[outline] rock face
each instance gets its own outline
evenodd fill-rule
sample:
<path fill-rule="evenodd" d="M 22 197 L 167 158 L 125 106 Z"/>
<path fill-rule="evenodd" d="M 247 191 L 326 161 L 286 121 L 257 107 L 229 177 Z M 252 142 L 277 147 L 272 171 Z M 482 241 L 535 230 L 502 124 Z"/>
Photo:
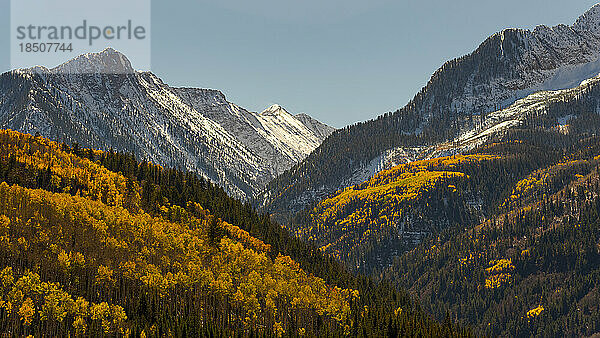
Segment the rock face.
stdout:
<path fill-rule="evenodd" d="M 279 106 L 274 106 L 261 113 L 250 112 L 228 101 L 222 93 L 215 90 L 188 88 L 171 88 L 152 73 L 135 71 L 125 56 L 114 50 L 108 49 L 100 53 L 85 54 L 53 69 L 39 67 L 11 71 L 0 75 L 0 127 L 34 134 L 38 133 L 51 139 L 98 149 L 113 149 L 133 153 L 139 158 L 165 166 L 182 168 L 194 171 L 222 186 L 229 194 L 244 199 L 250 198 L 276 176 L 307 156 L 334 130 L 309 118 L 295 118 Z"/>
<path fill-rule="evenodd" d="M 572 26 L 560 25 L 554 27 L 538 26 L 533 31 L 518 29 L 507 29 L 491 36 L 470 54 L 447 62 L 433 74 L 427 85 L 404 108 L 381 116 L 376 119 L 345 128 L 335 133 L 304 161 L 273 181 L 256 201 L 264 210 L 279 214 L 292 214 L 340 189 L 365 180 L 383 167 L 416 159 L 427 154 L 415 154 L 414 150 L 451 140 L 480 127 L 480 121 L 488 114 L 508 107 L 518 100 L 536 92 L 546 90 L 558 90 L 576 87 L 581 81 L 596 76 L 600 71 L 600 3 L 585 13 Z"/>

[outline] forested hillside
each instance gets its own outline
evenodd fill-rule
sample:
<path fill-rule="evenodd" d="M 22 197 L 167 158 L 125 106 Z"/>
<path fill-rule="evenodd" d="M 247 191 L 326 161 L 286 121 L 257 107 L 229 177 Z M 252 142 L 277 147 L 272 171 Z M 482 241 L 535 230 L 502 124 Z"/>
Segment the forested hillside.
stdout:
<path fill-rule="evenodd" d="M 436 229 L 443 228 L 469 217 L 465 212 L 461 213 L 463 208 L 457 207 L 456 185 L 459 181 L 468 179 L 467 175 L 453 168 L 463 162 L 492 160 L 493 156 L 481 156 L 473 155 L 414 162 L 383 171 L 364 183 L 344 189 L 333 196 L 322 201 L 310 211 L 307 217 L 297 219 L 298 225 L 296 229 L 299 236 L 315 243 L 325 252 L 347 263 L 349 267 L 369 271 L 391 263 L 391 259 Z"/>
<path fill-rule="evenodd" d="M 573 100 L 560 100 L 546 107 L 543 114 L 528 116 L 526 123 L 496 135 L 486 144 L 465 154 L 412 162 L 383 171 L 361 184 L 338 191 L 298 216 L 293 224 L 297 233 L 320 247 L 322 251 L 338 258 L 351 269 L 370 273 L 401 288 L 408 288 L 412 295 L 419 298 L 424 309 L 440 320 L 447 317 L 462 324 L 475 326 L 478 334 L 493 336 L 592 336 L 600 331 L 598 314 L 600 259 L 600 175 L 600 121 L 594 88 Z M 555 122 L 562 116 L 568 116 L 562 124 Z"/>
<path fill-rule="evenodd" d="M 382 171 L 366 182 L 340 191 L 295 218 L 292 224 L 298 235 L 320 247 L 322 251 L 337 257 L 350 268 L 369 273 L 379 272 L 390 264 L 394 258 L 411 249 L 423 239 L 446 229 L 477 224 L 481 218 L 493 213 L 500 197 L 509 194 L 508 187 L 516 183 L 523 176 L 560 158 L 563 150 L 535 143 L 515 140 L 481 148 L 473 153 L 413 162 Z"/>
<path fill-rule="evenodd" d="M 10 131 L 0 131 L 0 287 L 0 330 L 15 335 L 153 335 L 263 335 L 320 336 L 350 334 L 357 336 L 390 335 L 467 335 L 468 331 L 453 326 L 449 321 L 439 324 L 431 320 L 403 293 L 361 277 L 354 277 L 310 246 L 293 239 L 287 232 L 248 206 L 227 197 L 222 190 L 192 174 L 137 162 L 131 156 L 90 150 L 54 143 L 42 138 Z M 318 271 L 327 271 L 322 280 Z"/>
<path fill-rule="evenodd" d="M 583 140 L 596 134 L 600 127 L 598 110 L 600 99 L 600 78 L 594 77 L 574 88 L 560 91 L 536 93 L 504 110 L 489 114 L 487 118 L 494 121 L 491 128 L 477 129 L 458 138 L 429 147 L 421 154 L 430 160 L 418 160 L 382 171 L 366 181 L 324 196 L 321 201 L 298 213 L 290 223 L 292 229 L 301 237 L 314 243 L 323 251 L 340 259 L 349 268 L 369 273 L 379 272 L 390 264 L 393 259 L 428 236 L 445 229 L 459 226 L 463 228 L 478 224 L 482 219 L 495 215 L 499 203 L 510 194 L 510 188 L 520 180 L 535 171 L 556 163 L 564 156 L 578 150 Z M 437 158 L 441 154 L 459 152 L 468 154 Z M 511 128 L 495 128 L 503 125 L 511 125 Z"/>
<path fill-rule="evenodd" d="M 444 63 L 405 107 L 335 131 L 304 114 L 293 116 L 277 104 L 258 114 L 239 107 L 214 90 L 170 87 L 152 73 L 135 71 L 125 56 L 112 49 L 83 55 L 52 69 L 37 67 L 0 74 L 0 331 L 4 336 L 67 337 L 83 336 L 184 337 L 467 337 L 476 336 L 600 337 L 600 7 L 598 3 L 569 26 L 536 26 L 534 30 L 507 29 L 490 36 L 471 53 Z"/>
<path fill-rule="evenodd" d="M 596 137 L 582 141 L 578 146 L 579 150 L 542 169 L 537 170 L 512 185 L 511 192 L 499 204 L 495 215 L 472 227 L 447 229 L 399 258 L 383 275 L 418 295 L 427 310 L 441 318 L 451 313 L 452 318 L 478 327 L 479 332 L 489 335 L 530 336 L 590 336 L 600 331 L 598 314 L 600 265 L 600 212 L 599 187 L 600 140 Z"/>

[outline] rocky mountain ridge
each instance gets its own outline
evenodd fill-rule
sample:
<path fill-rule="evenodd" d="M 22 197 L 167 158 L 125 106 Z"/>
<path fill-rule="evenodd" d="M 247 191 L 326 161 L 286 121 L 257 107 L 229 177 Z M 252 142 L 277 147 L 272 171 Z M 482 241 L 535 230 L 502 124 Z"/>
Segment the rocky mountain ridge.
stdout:
<path fill-rule="evenodd" d="M 244 199 L 250 198 L 273 178 L 304 158 L 332 132 L 333 128 L 304 117 L 296 118 L 279 106 L 275 114 L 251 112 L 227 100 L 224 94 L 216 90 L 189 88 L 172 88 L 153 73 L 135 71 L 124 55 L 110 48 L 101 52 L 82 55 L 53 69 L 38 67 L 11 71 L 0 76 L 0 127 L 43 136 L 70 144 L 76 142 L 82 146 L 106 150 L 113 149 L 133 153 L 137 158 L 169 167 L 178 167 L 196 172 L 220 185 L 231 195 Z"/>

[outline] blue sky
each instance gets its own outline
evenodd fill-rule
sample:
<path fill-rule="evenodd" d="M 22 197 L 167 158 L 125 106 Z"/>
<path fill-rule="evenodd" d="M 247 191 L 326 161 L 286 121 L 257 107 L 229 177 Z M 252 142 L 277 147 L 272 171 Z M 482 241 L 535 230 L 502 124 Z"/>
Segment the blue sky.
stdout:
<path fill-rule="evenodd" d="M 369 119 L 401 107 L 407 103 L 444 61 L 469 53 L 488 36 L 504 28 L 513 27 L 532 29 L 538 24 L 555 25 L 561 23 L 570 24 L 597 1 L 527 0 L 483 1 L 479 0 L 408 0 L 402 1 L 380 0 L 304 0 L 300 1 L 270 0 L 167 0 L 152 2 L 152 70 L 169 85 L 211 88 L 222 90 L 231 101 L 251 110 L 259 111 L 274 103 L 279 103 L 292 113 L 305 112 L 335 127 Z M 9 69 L 9 0 L 0 0 L 0 46 L 0 70 Z"/>

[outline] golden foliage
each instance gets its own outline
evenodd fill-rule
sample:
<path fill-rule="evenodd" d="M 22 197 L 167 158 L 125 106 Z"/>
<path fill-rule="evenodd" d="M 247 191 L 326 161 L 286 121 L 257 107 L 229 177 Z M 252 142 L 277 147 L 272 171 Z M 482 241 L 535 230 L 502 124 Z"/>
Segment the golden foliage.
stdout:
<path fill-rule="evenodd" d="M 535 308 L 528 311 L 527 313 L 527 317 L 530 318 L 534 318 L 538 316 L 544 311 L 544 307 L 541 305 L 540 305 Z"/>
<path fill-rule="evenodd" d="M 493 289 L 498 288 L 502 286 L 507 283 L 511 283 L 512 275 L 508 272 L 514 270 L 514 266 L 512 263 L 511 259 L 501 259 L 488 262 L 490 266 L 485 270 L 488 275 L 485 282 L 485 287 L 489 289 Z"/>
<path fill-rule="evenodd" d="M 100 320 L 106 334 L 115 333 L 124 333 L 127 317 L 122 307 L 105 303 L 90 305 L 83 297 L 75 300 L 56 283 L 42 282 L 38 274 L 26 271 L 21 277 L 15 278 L 12 267 L 7 267 L 0 272 L 0 308 L 4 308 L 9 316 L 16 315 L 26 326 L 31 325 L 35 320 L 63 322 L 67 317 L 73 319 L 73 326 L 76 332 L 84 334 L 89 323 Z M 110 309 L 104 312 L 104 308 Z"/>
<path fill-rule="evenodd" d="M 249 327 L 272 327 L 275 333 L 284 334 L 285 313 L 293 312 L 325 315 L 342 324 L 349 322 L 350 302 L 358 296 L 356 291 L 328 285 L 321 279 L 305 272 L 291 258 L 280 255 L 274 259 L 268 257 L 271 247 L 239 227 L 220 220 L 210 223 L 217 218 L 197 203 L 188 202 L 185 208 L 164 203 L 154 217 L 140 208 L 141 190 L 137 183 L 109 170 L 97 163 L 64 151 L 60 144 L 42 138 L 0 129 L 0 160 L 23 169 L 45 183 L 28 184 L 42 187 L 47 190 L 28 189 L 17 185 L 0 184 L 0 254 L 14 261 L 34 261 L 43 271 L 34 270 L 46 277 L 58 274 L 60 281 L 87 279 L 88 291 L 113 301 L 122 290 L 114 291 L 118 287 L 141 287 L 151 300 L 173 304 L 192 297 L 200 302 L 197 306 L 202 312 L 214 305 L 214 299 L 235 312 L 228 317 Z M 123 309 L 107 302 L 89 304 L 83 297 L 75 300 L 65 292 L 57 292 L 39 299 L 24 292 L 15 292 L 16 299 L 2 300 L 1 307 L 27 324 L 33 321 L 70 318 L 74 333 L 82 335 L 97 331 L 126 333 L 124 329 L 126 317 Z M 0 282 L 8 288 L 15 282 L 12 273 L 0 274 Z M 69 309 L 59 310 L 64 302 Z M 59 284 L 45 283 L 59 288 Z M 28 273 L 22 278 L 34 276 Z M 102 152 L 94 151 L 96 157 Z"/>
<path fill-rule="evenodd" d="M 485 283 L 485 287 L 489 289 L 493 289 L 498 288 L 502 286 L 507 283 L 510 283 L 512 277 L 511 274 L 507 273 L 502 273 L 494 275 L 487 277 Z"/>
<path fill-rule="evenodd" d="M 310 213 L 311 225 L 298 230 L 298 235 L 313 241 L 320 241 L 321 250 L 329 252 L 339 258 L 341 245 L 364 243 L 378 235 L 380 229 L 395 227 L 403 221 L 406 207 L 416 200 L 422 200 L 429 192 L 441 187 L 451 193 L 458 193 L 457 185 L 450 183 L 460 179 L 465 179 L 469 177 L 458 170 L 459 165 L 471 162 L 477 162 L 499 158 L 493 155 L 477 154 L 475 155 L 461 155 L 418 161 L 400 165 L 388 170 L 383 170 L 372 178 L 363 183 L 340 190 L 335 195 L 320 202 Z M 323 233 L 327 233 L 330 240 L 323 242 Z M 352 238 L 348 234 L 353 233 Z"/>
<path fill-rule="evenodd" d="M 498 273 L 506 271 L 513 270 L 514 268 L 513 264 L 511 259 L 502 259 L 498 260 L 490 261 L 490 267 L 486 268 L 486 272 L 491 274 Z"/>
<path fill-rule="evenodd" d="M 21 321 L 23 321 L 24 325 L 28 326 L 31 324 L 33 316 L 34 316 L 36 311 L 35 310 L 33 302 L 31 298 L 27 298 L 23 303 L 19 309 L 18 313 L 20 317 Z"/>
<path fill-rule="evenodd" d="M 50 170 L 51 174 L 51 185 L 54 191 L 60 189 L 64 190 L 77 187 L 78 191 L 76 193 L 85 198 L 101 201 L 107 205 L 125 207 L 135 211 L 139 208 L 140 194 L 140 187 L 127 187 L 127 179 L 121 175 L 112 172 L 99 164 L 89 160 L 61 150 L 61 145 L 43 138 L 8 130 L 0 130 L 0 160 L 7 161 L 10 157 L 27 167 L 41 171 Z M 98 155 L 102 152 L 94 151 Z"/>
<path fill-rule="evenodd" d="M 525 197 L 542 197 L 545 190 L 551 183 L 553 179 L 561 174 L 569 171 L 580 166 L 584 165 L 589 162 L 582 160 L 569 160 L 565 159 L 565 160 L 547 168 L 537 170 L 518 182 L 514 187 L 509 197 L 502 203 L 502 207 L 518 206 L 518 203 Z M 585 177 L 580 174 L 575 174 L 572 176 L 576 179 L 581 179 Z M 598 161 L 596 157 L 593 161 Z"/>
<path fill-rule="evenodd" d="M 277 304 L 286 303 L 297 309 L 310 309 L 344 323 L 350 314 L 350 301 L 358 295 L 352 290 L 329 286 L 323 280 L 305 272 L 290 257 L 280 256 L 272 261 L 266 254 L 268 247 L 237 227 L 225 225 L 230 231 L 235 232 L 234 238 L 222 237 L 217 249 L 209 244 L 207 230 L 210 217 L 199 219 L 188 215 L 187 220 L 177 223 L 141 212 L 131 213 L 124 208 L 67 194 L 22 188 L 0 183 L 0 211 L 4 216 L 0 221 L 7 230 L 7 241 L 0 249 L 17 256 L 22 249 L 18 239 L 26 238 L 34 251 L 28 252 L 28 257 L 39 260 L 48 266 L 55 264 L 57 269 L 65 271 L 77 264 L 93 267 L 97 270 L 95 279 L 98 284 L 109 287 L 121 278 L 140 282 L 149 290 L 161 297 L 168 296 L 180 288 L 200 290 L 207 294 L 218 294 L 245 309 L 241 319 L 248 318 L 249 325 L 260 318 L 277 318 Z M 111 306 L 101 303 L 90 307 L 92 319 L 102 322 L 103 329 L 112 330 L 121 313 Z M 249 243 L 261 251 L 245 247 L 237 238 Z M 85 331 L 85 325 L 79 320 L 77 328 Z M 55 257 L 48 261 L 44 257 Z"/>

